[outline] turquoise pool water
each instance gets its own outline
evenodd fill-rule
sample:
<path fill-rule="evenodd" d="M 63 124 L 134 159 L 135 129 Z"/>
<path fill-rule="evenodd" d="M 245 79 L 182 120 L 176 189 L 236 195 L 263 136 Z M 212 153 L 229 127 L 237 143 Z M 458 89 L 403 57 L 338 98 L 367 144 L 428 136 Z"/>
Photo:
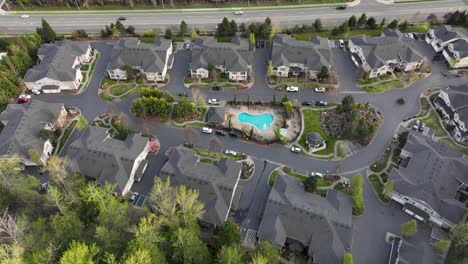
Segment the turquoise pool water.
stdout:
<path fill-rule="evenodd" d="M 238 114 L 237 119 L 242 123 L 246 123 L 255 126 L 259 131 L 271 129 L 270 128 L 270 126 L 274 119 L 274 117 L 272 114 L 268 113 L 261 114 L 257 115 L 250 114 L 245 112 L 241 112 L 243 113 Z"/>

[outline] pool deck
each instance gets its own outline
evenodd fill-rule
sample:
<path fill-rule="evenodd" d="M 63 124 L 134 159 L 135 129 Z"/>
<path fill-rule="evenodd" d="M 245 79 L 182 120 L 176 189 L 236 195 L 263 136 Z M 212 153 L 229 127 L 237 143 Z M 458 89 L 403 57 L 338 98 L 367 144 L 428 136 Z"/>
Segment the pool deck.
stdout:
<path fill-rule="evenodd" d="M 229 117 L 231 117 L 231 127 L 238 130 L 242 131 L 247 134 L 249 134 L 253 126 L 254 128 L 254 136 L 257 140 L 264 141 L 273 141 L 275 137 L 274 129 L 277 127 L 281 128 L 284 122 L 283 111 L 282 107 L 276 107 L 256 105 L 246 106 L 248 105 L 237 105 L 233 106 L 226 106 L 226 112 L 228 117 L 225 121 L 224 126 L 228 128 L 229 122 Z M 270 128 L 263 130 L 259 130 L 254 126 L 247 123 L 240 122 L 237 118 L 239 114 L 244 112 L 253 115 L 259 115 L 267 113 L 274 115 L 274 121 L 270 124 Z M 286 135 L 285 136 L 289 141 L 294 140 L 298 135 L 300 131 L 300 117 L 298 114 L 294 114 L 292 118 L 288 121 L 290 126 Z"/>

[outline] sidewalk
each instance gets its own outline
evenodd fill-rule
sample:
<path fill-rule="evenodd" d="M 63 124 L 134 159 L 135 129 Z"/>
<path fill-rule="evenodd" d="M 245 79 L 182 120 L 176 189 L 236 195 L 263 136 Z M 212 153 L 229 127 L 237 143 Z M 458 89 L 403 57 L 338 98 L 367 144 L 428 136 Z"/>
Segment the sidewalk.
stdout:
<path fill-rule="evenodd" d="M 125 13 L 181 13 L 204 12 L 229 12 L 237 10 L 244 10 L 242 11 L 255 10 L 296 9 L 309 8 L 324 7 L 346 5 L 350 7 L 356 6 L 360 4 L 360 0 L 356 0 L 346 3 L 338 3 L 316 4 L 307 4 L 303 5 L 299 4 L 295 5 L 273 6 L 260 6 L 244 7 L 240 7 L 202 8 L 169 8 L 163 9 L 158 7 L 157 9 L 148 9 L 128 10 L 124 9 L 118 10 L 72 10 L 68 11 L 64 10 L 50 11 L 51 10 L 37 11 L 22 10 L 14 11 L 6 11 L 0 8 L 0 14 L 5 15 L 22 13 L 26 12 L 29 14 L 65 14 L 88 13 L 94 14 Z M 0 7 L 4 6 L 3 5 L 5 0 L 0 0 Z"/>

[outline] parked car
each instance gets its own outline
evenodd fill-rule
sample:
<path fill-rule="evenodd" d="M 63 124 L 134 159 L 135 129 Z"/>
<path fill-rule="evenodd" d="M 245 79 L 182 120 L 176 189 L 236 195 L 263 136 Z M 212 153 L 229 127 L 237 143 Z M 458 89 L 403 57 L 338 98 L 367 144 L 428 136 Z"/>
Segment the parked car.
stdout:
<path fill-rule="evenodd" d="M 31 92 L 36 95 L 42 94 L 41 93 L 41 91 L 37 89 L 32 89 Z"/>
<path fill-rule="evenodd" d="M 239 138 L 239 134 L 235 131 L 233 130 L 232 129 L 229 133 L 230 136 L 235 138 Z"/>
<path fill-rule="evenodd" d="M 289 150 L 291 150 L 291 152 L 297 153 L 301 153 L 301 149 L 298 147 L 293 147 Z"/>
<path fill-rule="evenodd" d="M 226 136 L 228 133 L 226 131 L 222 130 L 217 130 L 214 132 L 218 135 L 222 136 Z"/>
<path fill-rule="evenodd" d="M 208 104 L 215 105 L 219 105 L 220 103 L 220 101 L 218 99 L 212 98 L 208 100 Z"/>
<path fill-rule="evenodd" d="M 312 177 L 316 177 L 323 178 L 324 175 L 322 173 L 318 172 L 311 172 L 310 176 Z"/>
<path fill-rule="evenodd" d="M 48 190 L 48 182 L 43 182 L 45 183 L 41 183 L 39 187 L 38 192 L 41 194 L 47 194 Z"/>
<path fill-rule="evenodd" d="M 345 44 L 343 40 L 341 39 L 340 38 L 339 43 L 340 48 L 345 48 Z"/>
<path fill-rule="evenodd" d="M 187 93 L 183 92 L 184 93 L 179 93 L 178 96 L 181 97 L 187 97 Z"/>
<path fill-rule="evenodd" d="M 138 198 L 139 194 L 138 192 L 132 192 L 131 196 L 129 200 L 132 202 L 133 202 Z"/>
<path fill-rule="evenodd" d="M 325 101 L 318 101 L 314 104 L 317 106 L 326 106 L 329 104 Z"/>
<path fill-rule="evenodd" d="M 299 88 L 295 86 L 287 86 L 286 91 L 289 92 L 298 92 L 299 90 Z"/>
<path fill-rule="evenodd" d="M 190 43 L 186 43 L 185 42 L 184 47 L 186 50 L 190 50 L 191 46 L 191 44 Z"/>
<path fill-rule="evenodd" d="M 21 18 L 27 18 L 31 17 L 27 14 L 23 14 L 22 16 L 21 14 Z"/>
<path fill-rule="evenodd" d="M 201 130 L 202 133 L 211 134 L 213 133 L 213 129 L 206 127 L 202 127 Z"/>
<path fill-rule="evenodd" d="M 217 91 L 221 91 L 222 90 L 220 86 L 214 86 L 213 85 L 212 90 Z"/>
<path fill-rule="evenodd" d="M 237 15 L 242 15 L 245 13 L 242 11 L 235 11 L 234 14 Z"/>
<path fill-rule="evenodd" d="M 123 21 L 126 20 L 126 17 L 119 17 L 118 19 L 119 21 Z"/>
<path fill-rule="evenodd" d="M 314 105 L 314 101 L 303 101 L 302 104 L 304 106 L 313 106 Z"/>
<path fill-rule="evenodd" d="M 237 156 L 238 154 L 238 153 L 232 150 L 226 150 L 225 149 L 224 154 L 228 155 Z"/>
<path fill-rule="evenodd" d="M 30 101 L 31 97 L 30 95 L 26 95 L 22 94 L 24 95 L 20 95 L 18 99 L 18 103 L 21 104 L 26 103 Z"/>
<path fill-rule="evenodd" d="M 424 131 L 426 129 L 427 125 L 425 123 L 421 123 L 421 124 L 419 128 L 420 131 Z"/>
<path fill-rule="evenodd" d="M 336 9 L 339 10 L 344 10 L 348 7 L 345 5 L 339 5 L 341 6 L 337 6 Z"/>
<path fill-rule="evenodd" d="M 318 87 L 320 88 L 315 88 L 314 91 L 320 93 L 326 92 L 326 88 L 324 87 Z"/>
<path fill-rule="evenodd" d="M 418 130 L 420 126 L 420 121 L 418 120 L 417 119 L 414 123 L 412 128 L 415 130 Z"/>

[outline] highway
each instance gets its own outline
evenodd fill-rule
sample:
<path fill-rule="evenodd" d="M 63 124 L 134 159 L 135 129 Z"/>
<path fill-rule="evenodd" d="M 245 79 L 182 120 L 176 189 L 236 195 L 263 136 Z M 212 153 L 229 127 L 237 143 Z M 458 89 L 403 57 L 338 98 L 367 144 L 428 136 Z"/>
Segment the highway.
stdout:
<path fill-rule="evenodd" d="M 361 0 L 358 5 L 342 10 L 337 10 L 333 7 L 309 8 L 298 8 L 259 10 L 244 8 L 244 15 L 234 15 L 232 10 L 214 11 L 189 11 L 179 12 L 172 10 L 166 13 L 121 11 L 123 13 L 82 13 L 78 12 L 65 14 L 60 12 L 38 13 L 30 12 L 30 18 L 20 18 L 21 13 L 6 13 L 0 14 L 0 34 L 14 34 L 32 32 L 40 25 L 41 18 L 45 18 L 58 33 L 68 33 L 76 29 L 84 29 L 90 32 L 98 32 L 107 24 L 114 22 L 120 16 L 124 16 L 128 19 L 123 24 L 134 26 L 139 32 L 148 29 L 164 30 L 167 28 L 176 29 L 183 19 L 192 27 L 209 30 L 213 30 L 223 17 L 234 19 L 238 23 L 262 22 L 268 15 L 278 28 L 284 28 L 291 27 L 297 24 L 311 24 L 316 18 L 320 18 L 325 25 L 336 25 L 352 15 L 358 16 L 363 13 L 376 18 L 378 23 L 384 16 L 388 22 L 395 18 L 401 21 L 417 22 L 425 20 L 430 13 L 434 13 L 441 18 L 443 14 L 451 11 L 467 9 L 467 0 L 455 0 L 386 4 L 379 3 L 374 0 Z"/>

